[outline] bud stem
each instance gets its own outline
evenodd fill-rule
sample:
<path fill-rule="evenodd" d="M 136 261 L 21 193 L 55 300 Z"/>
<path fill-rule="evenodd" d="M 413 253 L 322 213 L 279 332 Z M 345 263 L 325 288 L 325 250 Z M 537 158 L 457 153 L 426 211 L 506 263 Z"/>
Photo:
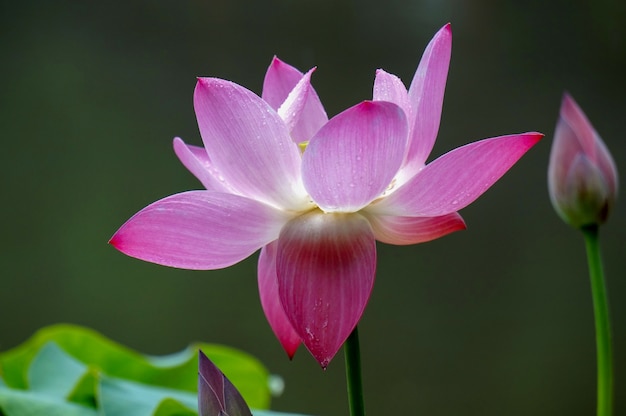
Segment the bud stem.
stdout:
<path fill-rule="evenodd" d="M 585 240 L 591 284 L 594 310 L 596 337 L 597 359 L 597 416 L 611 416 L 613 405 L 613 380 L 612 357 L 611 335 L 608 304 L 598 237 L 598 226 L 594 224 L 582 228 Z"/>

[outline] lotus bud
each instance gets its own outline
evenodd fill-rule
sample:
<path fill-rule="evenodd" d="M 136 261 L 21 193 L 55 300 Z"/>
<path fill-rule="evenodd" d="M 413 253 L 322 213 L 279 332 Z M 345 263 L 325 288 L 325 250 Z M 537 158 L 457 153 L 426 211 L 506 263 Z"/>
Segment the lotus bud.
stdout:
<path fill-rule="evenodd" d="M 199 351 L 198 403 L 199 411 L 199 416 L 252 416 L 251 412 L 245 401 L 238 391 L 213 362 L 201 351 Z"/>
<path fill-rule="evenodd" d="M 577 228 L 604 223 L 613 207 L 617 195 L 618 181 L 616 166 L 606 146 L 583 112 L 570 95 L 565 93 L 562 100 L 560 114 L 554 136 L 548 170 L 548 182 L 550 197 L 554 208 L 565 222 Z"/>

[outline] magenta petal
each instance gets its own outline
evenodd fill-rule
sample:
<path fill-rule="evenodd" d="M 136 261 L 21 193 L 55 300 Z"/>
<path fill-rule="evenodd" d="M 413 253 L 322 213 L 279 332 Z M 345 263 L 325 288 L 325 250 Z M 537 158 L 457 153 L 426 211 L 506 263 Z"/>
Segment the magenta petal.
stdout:
<path fill-rule="evenodd" d="M 398 245 L 408 245 L 426 242 L 439 238 L 456 231 L 463 230 L 466 228 L 465 222 L 458 213 L 452 213 L 441 216 L 433 217 L 409 217 L 374 215 L 366 215 L 373 229 L 376 240 L 389 244 Z"/>
<path fill-rule="evenodd" d="M 262 203 L 236 195 L 206 191 L 192 191 L 173 195 L 153 203 L 137 213 L 123 225 L 109 241 L 112 245 L 125 254 L 143 260 L 171 267 L 206 270 L 223 268 L 241 261 L 266 244 L 276 239 L 282 226 L 289 219 L 286 214 Z"/>
<path fill-rule="evenodd" d="M 302 341 L 321 366 L 325 368 L 357 324 L 368 301 L 374 282 L 376 262 L 376 252 L 374 235 L 368 221 L 359 214 L 325 213 L 313 211 L 289 221 L 281 232 L 278 242 L 277 265 L 279 295 L 286 314 Z"/>
<path fill-rule="evenodd" d="M 410 86 L 408 94 L 411 110 L 411 114 L 409 118 L 410 134 L 406 166 L 403 167 L 403 176 L 410 177 L 422 168 L 431 151 L 437 136 L 440 122 L 446 82 L 451 54 L 451 48 L 452 36 L 450 24 L 446 25 L 438 31 L 425 50 Z"/>
<path fill-rule="evenodd" d="M 458 211 L 473 202 L 511 168 L 520 157 L 544 136 L 539 133 L 525 133 L 481 140 L 450 151 L 429 164 L 410 180 L 388 196 L 370 208 L 371 211 L 402 216 L 438 216 Z"/>
<path fill-rule="evenodd" d="M 258 265 L 258 281 L 261 303 L 266 317 L 274 333 L 291 360 L 300 344 L 300 338 L 293 328 L 286 315 L 281 303 L 278 293 L 278 283 L 276 269 L 276 264 L 277 242 L 273 242 L 262 248 L 259 258 Z"/>
<path fill-rule="evenodd" d="M 278 207 L 296 210 L 303 209 L 308 201 L 300 176 L 301 155 L 297 145 L 293 143 L 284 122 L 267 103 L 250 91 L 229 81 L 211 78 L 200 78 L 197 84 L 194 96 L 194 105 L 203 142 L 212 163 L 223 176 L 227 183 L 243 195 Z"/>
<path fill-rule="evenodd" d="M 275 57 L 274 58 L 268 69 L 264 80 L 262 97 L 273 109 L 278 110 L 304 75 L 298 70 Z M 315 90 L 311 87 L 306 99 L 306 102 L 296 125 L 292 128 L 291 133 L 295 142 L 300 142 L 308 140 L 329 120 L 321 102 Z"/>
<path fill-rule="evenodd" d="M 177 137 L 173 140 L 174 150 L 179 159 L 183 164 L 203 185 L 208 190 L 222 192 L 233 193 L 234 191 L 225 181 L 223 177 L 215 168 L 212 164 L 204 148 L 187 144 L 181 139 Z"/>
<path fill-rule="evenodd" d="M 399 168 L 403 158 L 405 149 L 407 126 L 404 113 L 397 105 L 387 102 L 367 101 L 348 109 L 331 119 L 311 140 L 303 155 L 302 170 L 304 184 L 310 195 L 322 210 L 327 211 L 355 212 L 367 205 L 387 188 Z"/>

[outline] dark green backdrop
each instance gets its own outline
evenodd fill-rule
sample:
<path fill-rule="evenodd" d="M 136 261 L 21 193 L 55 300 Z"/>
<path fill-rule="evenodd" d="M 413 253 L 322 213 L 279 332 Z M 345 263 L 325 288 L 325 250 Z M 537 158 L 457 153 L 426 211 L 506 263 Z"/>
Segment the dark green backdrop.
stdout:
<path fill-rule="evenodd" d="M 196 272 L 164 268 L 128 258 L 107 245 L 108 238 L 133 213 L 161 196 L 200 187 L 171 151 L 171 139 L 178 134 L 190 143 L 201 144 L 191 101 L 196 75 L 228 78 L 260 93 L 264 72 L 274 54 L 303 70 L 318 65 L 313 82 L 330 116 L 370 96 L 375 69 L 381 67 L 410 81 L 426 43 L 443 24 L 451 22 L 454 36 L 452 60 L 440 132 L 433 156 L 483 137 L 534 130 L 547 136 L 483 197 L 462 212 L 469 229 L 430 243 L 407 247 L 380 246 L 377 283 L 361 324 L 364 381 L 369 415 L 499 415 L 515 416 L 592 415 L 595 407 L 595 354 L 591 300 L 582 238 L 554 215 L 546 191 L 547 161 L 562 92 L 567 89 L 582 106 L 606 142 L 622 172 L 626 172 L 626 5 L 617 1 L 481 1 L 449 0 L 403 1 L 260 0 L 130 1 L 82 1 L 0 2 L 1 94 L 2 242 L 0 248 L 0 351 L 17 345 L 41 326 L 63 321 L 85 325 L 140 351 L 153 354 L 172 353 L 194 340 L 224 343 L 249 351 L 286 380 L 286 391 L 274 401 L 274 408 L 323 415 L 347 415 L 341 353 L 324 373 L 303 348 L 290 363 L 269 329 L 259 305 L 255 274 L 257 255 L 224 271 Z M 626 205 L 622 199 L 602 233 L 615 342 L 617 414 L 626 414 Z"/>

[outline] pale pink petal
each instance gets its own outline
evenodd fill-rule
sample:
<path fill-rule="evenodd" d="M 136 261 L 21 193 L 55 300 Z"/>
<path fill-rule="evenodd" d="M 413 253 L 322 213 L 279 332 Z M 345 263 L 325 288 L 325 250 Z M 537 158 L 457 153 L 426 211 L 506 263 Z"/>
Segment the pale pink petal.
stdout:
<path fill-rule="evenodd" d="M 458 211 L 473 202 L 510 169 L 518 159 L 544 136 L 539 133 L 526 133 L 482 140 L 452 150 L 429 164 L 409 181 L 389 195 L 370 207 L 370 212 L 384 213 L 388 215 L 411 216 L 439 216 Z"/>
<path fill-rule="evenodd" d="M 109 241 L 112 245 L 125 254 L 143 260 L 171 267 L 206 270 L 223 268 L 239 262 L 278 237 L 281 227 L 288 219 L 287 214 L 262 203 L 240 196 L 224 193 L 205 191 L 192 191 L 173 195 L 155 202 L 138 212 L 121 227 Z"/>
<path fill-rule="evenodd" d="M 586 154 L 593 162 L 597 162 L 596 153 L 596 141 L 599 136 L 582 110 L 570 95 L 565 93 L 562 98 L 559 121 L 562 121 L 572 130 L 571 137 L 567 137 L 569 142 L 576 143 L 580 146 L 580 150 Z"/>
<path fill-rule="evenodd" d="M 303 76 L 303 73 L 292 66 L 282 61 L 274 56 L 265 76 L 263 86 L 262 97 L 273 109 L 277 110 L 287 98 L 290 93 Z"/>
<path fill-rule="evenodd" d="M 274 333 L 291 360 L 300 344 L 300 338 L 293 328 L 286 315 L 281 303 L 278 292 L 278 283 L 276 269 L 276 264 L 277 242 L 273 242 L 262 248 L 259 258 L 258 265 L 258 282 L 261 304 L 267 319 Z"/>
<path fill-rule="evenodd" d="M 199 126 L 203 141 L 211 162 L 222 175 L 227 183 L 243 195 L 279 207 L 297 210 L 305 208 L 308 200 L 300 178 L 301 155 L 297 145 L 292 142 L 285 124 L 275 111 L 271 109 L 267 103 L 250 91 L 232 82 L 213 78 L 199 78 L 194 95 L 194 105 Z"/>
<path fill-rule="evenodd" d="M 552 144 L 548 169 L 549 184 L 551 195 L 562 194 L 566 185 L 566 179 L 569 173 L 571 165 L 577 155 L 584 154 L 583 146 L 576 133 L 566 119 L 561 115 L 558 120 Z"/>
<path fill-rule="evenodd" d="M 410 109 L 408 95 L 406 87 L 398 77 L 392 74 L 388 73 L 381 69 L 376 70 L 376 76 L 373 91 L 373 101 L 389 101 L 399 106 L 405 113 L 408 119 L 410 115 Z"/>
<path fill-rule="evenodd" d="M 223 177 L 215 168 L 212 164 L 204 148 L 198 146 L 188 145 L 181 139 L 177 137 L 173 141 L 173 145 L 175 153 L 184 166 L 199 180 L 206 189 L 212 191 L 232 193 L 235 192 L 225 181 Z"/>
<path fill-rule="evenodd" d="M 303 180 L 306 188 L 313 200 L 325 211 L 354 212 L 367 205 L 387 188 L 402 162 L 406 141 L 407 124 L 404 113 L 395 103 L 366 101 L 341 113 L 329 121 L 311 140 L 303 155 Z"/>
<path fill-rule="evenodd" d="M 301 116 L 309 94 L 312 89 L 310 82 L 311 75 L 315 68 L 305 74 L 296 85 L 285 100 L 280 106 L 277 111 L 279 116 L 283 119 L 290 132 L 294 130 Z"/>
<path fill-rule="evenodd" d="M 439 238 L 456 231 L 463 230 L 466 228 L 465 223 L 462 218 L 458 213 L 453 213 L 435 217 L 409 217 L 374 215 L 368 215 L 367 212 L 363 212 L 369 221 L 373 229 L 376 240 L 384 243 L 396 245 L 408 245 L 426 242 Z"/>
<path fill-rule="evenodd" d="M 442 27 L 428 45 L 423 55 L 410 86 L 408 94 L 411 110 L 409 121 L 410 131 L 409 146 L 406 163 L 403 167 L 403 176 L 409 177 L 416 173 L 424 164 L 431 151 L 437 136 L 440 122 L 446 82 L 451 54 L 452 35 L 449 23 Z"/>
<path fill-rule="evenodd" d="M 262 97 L 270 106 L 276 110 L 284 103 L 290 93 L 301 79 L 304 75 L 298 70 L 275 57 L 274 58 L 268 69 L 264 80 Z M 328 121 L 327 115 L 315 90 L 311 87 L 299 120 L 291 131 L 291 133 L 295 142 L 300 142 L 308 140 Z"/>
<path fill-rule="evenodd" d="M 369 222 L 361 214 L 325 213 L 313 211 L 291 220 L 282 230 L 278 241 L 277 268 L 279 295 L 286 314 L 302 341 L 321 366 L 325 368 L 357 324 L 367 304 L 374 282 L 376 262 L 375 240 Z"/>

